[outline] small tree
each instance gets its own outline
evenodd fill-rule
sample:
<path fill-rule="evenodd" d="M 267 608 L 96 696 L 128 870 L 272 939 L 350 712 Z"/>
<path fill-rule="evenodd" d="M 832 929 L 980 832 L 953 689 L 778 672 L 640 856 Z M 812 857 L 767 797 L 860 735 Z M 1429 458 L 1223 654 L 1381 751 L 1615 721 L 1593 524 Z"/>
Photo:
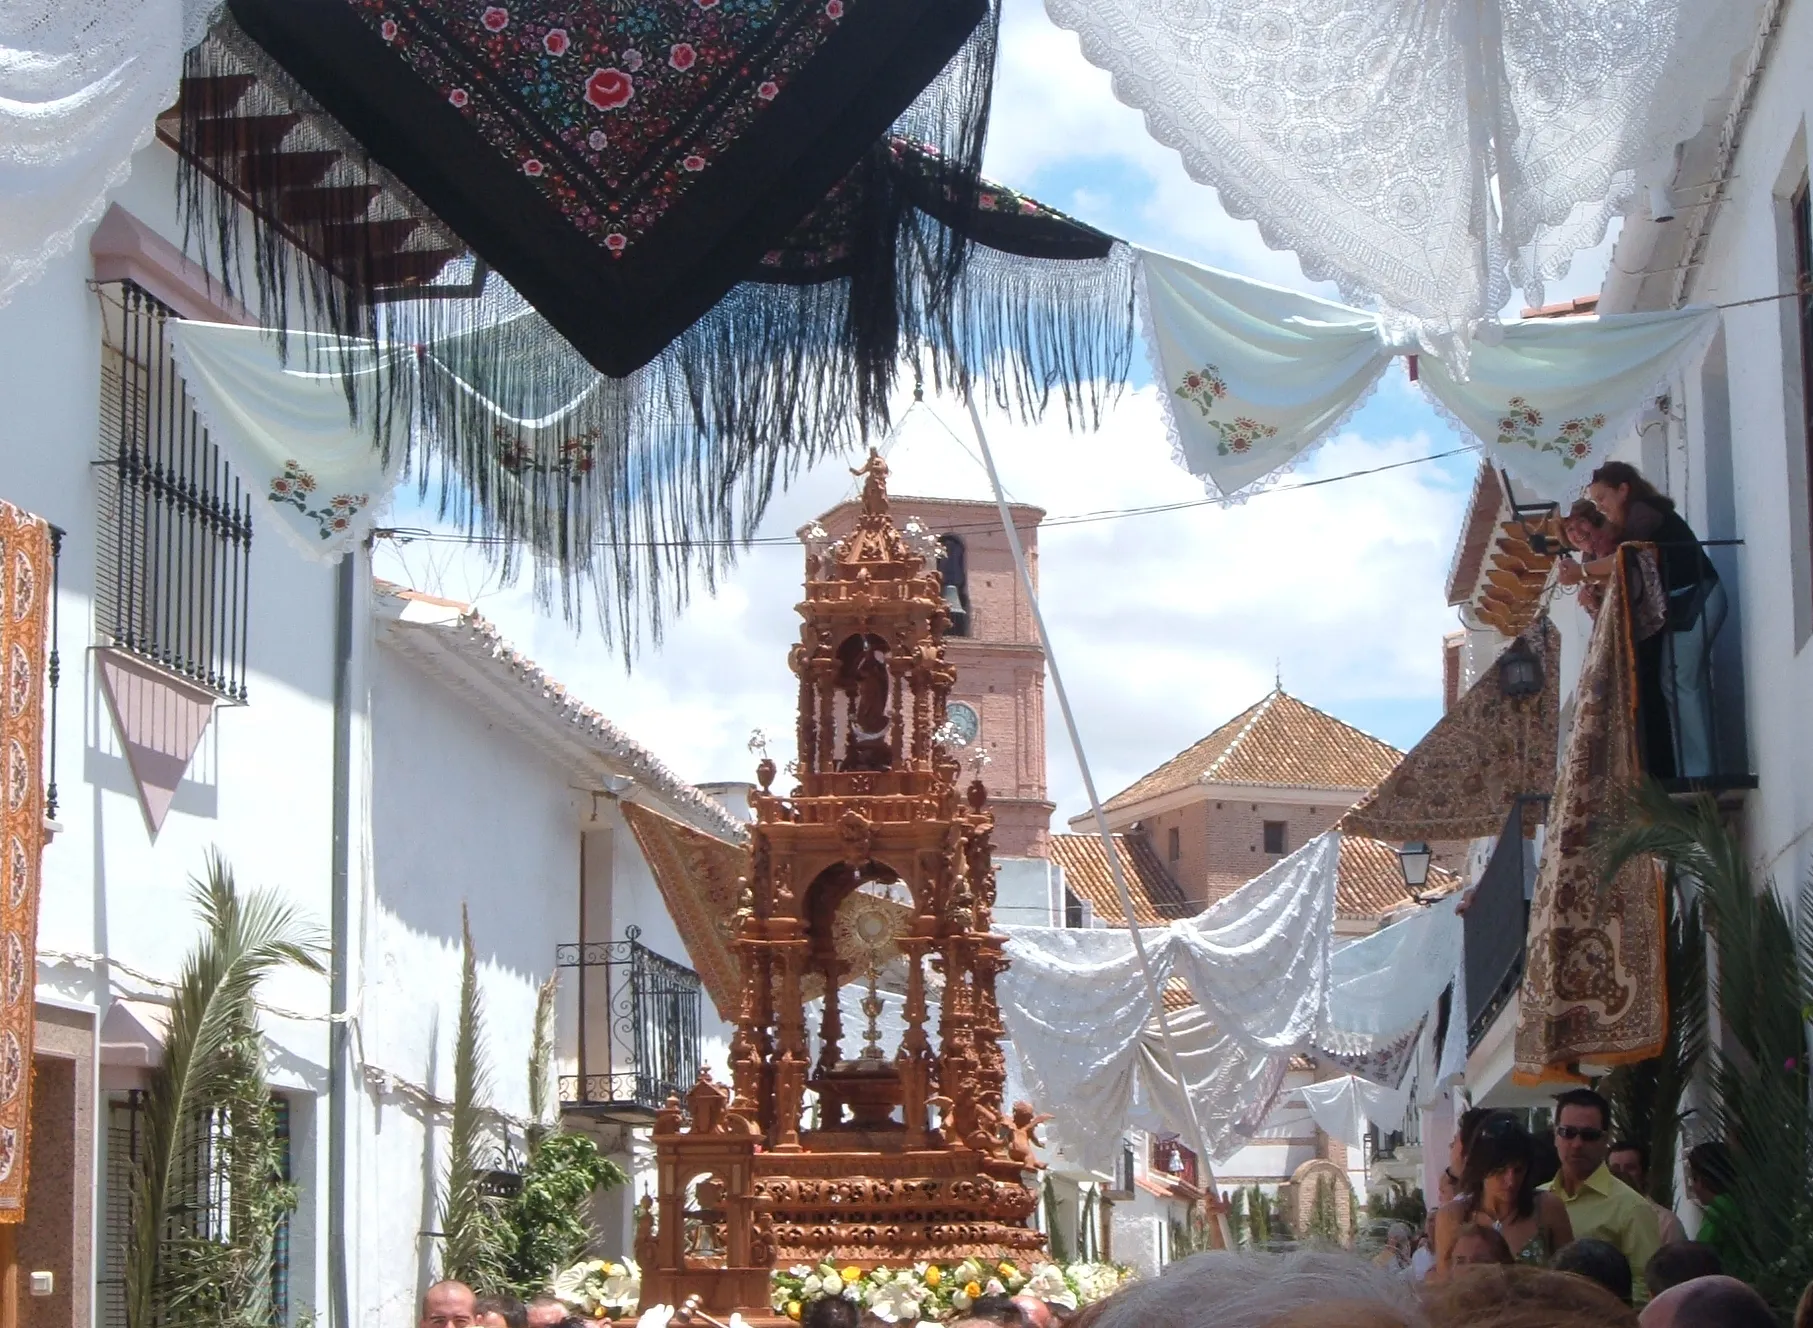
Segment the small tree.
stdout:
<path fill-rule="evenodd" d="M 319 934 L 268 891 L 238 894 L 231 869 L 217 854 L 209 853 L 206 880 L 192 880 L 192 896 L 204 923 L 204 935 L 185 961 L 176 985 L 162 1063 L 150 1074 L 132 1179 L 132 1224 L 125 1269 L 128 1321 L 136 1328 L 178 1323 L 187 1328 L 262 1328 L 272 1320 L 271 1259 L 277 1228 L 296 1203 L 296 1188 L 284 1182 L 275 1116 L 264 1071 L 264 1048 L 254 1006 L 257 990 L 269 973 L 291 963 L 319 973 Z M 196 1203 L 196 1190 L 225 1197 L 217 1204 Z"/>
<path fill-rule="evenodd" d="M 1333 1245 L 1341 1243 L 1342 1233 L 1333 1179 L 1325 1174 L 1316 1178 L 1305 1236 L 1312 1244 Z"/>

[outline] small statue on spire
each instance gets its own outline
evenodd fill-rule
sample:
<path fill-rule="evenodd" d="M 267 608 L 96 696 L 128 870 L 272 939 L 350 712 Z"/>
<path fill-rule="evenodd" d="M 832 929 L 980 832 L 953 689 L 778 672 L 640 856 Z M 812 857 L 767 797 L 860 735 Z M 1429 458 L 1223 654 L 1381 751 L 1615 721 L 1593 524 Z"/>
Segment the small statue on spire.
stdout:
<path fill-rule="evenodd" d="M 887 491 L 888 465 L 877 449 L 872 447 L 863 466 L 851 470 L 851 475 L 865 477 L 861 498 L 864 515 L 871 517 L 886 516 L 889 511 Z"/>

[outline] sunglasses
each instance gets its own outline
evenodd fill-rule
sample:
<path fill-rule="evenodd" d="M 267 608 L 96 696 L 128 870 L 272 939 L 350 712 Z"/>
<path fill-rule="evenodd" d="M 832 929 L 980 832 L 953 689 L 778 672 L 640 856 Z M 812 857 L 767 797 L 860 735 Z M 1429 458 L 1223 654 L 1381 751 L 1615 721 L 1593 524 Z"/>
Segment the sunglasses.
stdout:
<path fill-rule="evenodd" d="M 1606 1131 L 1600 1128 L 1565 1125 L 1557 1125 L 1554 1131 L 1557 1137 L 1565 1139 L 1577 1139 L 1589 1143 L 1597 1143 L 1605 1137 Z"/>

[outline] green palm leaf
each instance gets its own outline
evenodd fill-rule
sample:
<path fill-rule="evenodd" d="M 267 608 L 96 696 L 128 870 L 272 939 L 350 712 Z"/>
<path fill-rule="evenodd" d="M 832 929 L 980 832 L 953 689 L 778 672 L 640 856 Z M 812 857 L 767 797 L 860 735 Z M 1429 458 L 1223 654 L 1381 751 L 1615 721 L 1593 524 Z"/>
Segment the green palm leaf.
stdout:
<path fill-rule="evenodd" d="M 489 1078 L 484 1056 L 481 1006 L 476 960 L 467 912 L 462 904 L 463 965 L 454 1048 L 454 1082 L 449 1125 L 449 1159 L 441 1210 L 442 1277 L 461 1281 L 483 1292 L 498 1289 L 502 1281 L 503 1254 L 498 1199 L 484 1188 L 484 1174 L 498 1158 L 486 1119 Z"/>
<path fill-rule="evenodd" d="M 174 993 L 162 1064 L 152 1073 L 146 1094 L 132 1193 L 133 1221 L 125 1268 L 128 1317 L 134 1328 L 147 1328 L 183 1305 L 206 1301 L 216 1306 L 225 1322 L 256 1315 L 259 1306 L 243 1303 L 268 1285 L 268 1260 L 262 1277 L 247 1279 L 236 1305 L 223 1296 L 206 1260 L 182 1260 L 182 1267 L 171 1267 L 171 1240 L 187 1231 L 184 1195 L 179 1194 L 184 1151 L 193 1145 L 197 1119 L 214 1109 L 226 1110 L 230 1130 L 254 1128 L 270 1107 L 262 1070 L 262 1046 L 256 1023 L 255 996 L 264 978 L 290 963 L 317 972 L 322 971 L 320 934 L 274 894 L 261 890 L 239 895 L 230 866 L 210 851 L 205 879 L 192 879 L 192 896 L 206 929 L 184 963 Z"/>

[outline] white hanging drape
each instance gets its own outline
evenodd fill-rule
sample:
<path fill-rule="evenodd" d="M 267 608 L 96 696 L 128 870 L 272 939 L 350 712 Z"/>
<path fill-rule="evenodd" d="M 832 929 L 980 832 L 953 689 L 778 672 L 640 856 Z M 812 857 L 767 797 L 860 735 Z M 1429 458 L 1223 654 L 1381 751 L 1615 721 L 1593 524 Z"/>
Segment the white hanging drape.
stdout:
<path fill-rule="evenodd" d="M 1092 1170 L 1110 1172 L 1132 1102 L 1139 1041 L 1154 1013 L 1150 991 L 1125 930 L 1008 927 L 1006 951 L 1012 963 L 998 981 L 1003 1023 L 1025 1070 L 1025 1080 L 1040 1108 L 1059 1114 L 1062 1146 L 1067 1155 Z M 1154 929 L 1149 935 L 1148 952 L 1160 990 L 1169 974 L 1171 949 L 1166 932 Z"/>
<path fill-rule="evenodd" d="M 1260 1128 L 1277 1098 L 1290 1062 L 1288 1053 L 1260 1054 L 1219 1030 L 1200 1007 L 1191 1007 L 1170 1016 L 1171 1041 L 1215 1162 L 1226 1159 Z M 1151 1129 L 1177 1129 L 1191 1117 L 1155 1026 L 1147 1029 L 1139 1040 L 1139 1096 L 1130 1121 Z"/>
<path fill-rule="evenodd" d="M 1223 498 L 1236 498 L 1288 468 L 1344 421 L 1371 390 L 1392 357 L 1417 348 L 1395 336 L 1376 315 L 1140 250 L 1140 299 L 1154 373 L 1178 460 Z M 1420 360 L 1420 382 L 1439 410 L 1482 443 L 1488 458 L 1543 496 L 1559 498 L 1583 488 L 1591 469 L 1680 367 L 1702 351 L 1720 324 L 1717 309 L 1697 307 L 1663 312 L 1525 321 L 1492 328 L 1490 338 L 1456 343 Z"/>
<path fill-rule="evenodd" d="M 1308 278 L 1337 280 L 1350 300 L 1367 294 L 1418 324 L 1431 343 L 1465 338 L 1474 322 L 1495 317 L 1516 281 L 1539 304 L 1543 280 L 1564 273 L 1574 252 L 1594 245 L 1641 185 L 1667 180 L 1675 146 L 1694 134 L 1758 30 L 1759 0 L 1625 0 L 1615 5 L 1566 0 L 1438 0 L 1406 6 L 1361 0 L 1045 0 L 1053 20 L 1078 34 L 1085 57 L 1111 74 L 1116 96 L 1141 112 L 1153 137 L 1178 151 L 1192 178 L 1215 187 L 1231 216 L 1255 219 L 1267 244 L 1296 251 Z"/>
<path fill-rule="evenodd" d="M 1459 895 L 1451 895 L 1388 927 L 1334 949 L 1331 961 L 1332 975 L 1328 1001 L 1329 1018 L 1317 1038 L 1317 1047 L 1342 1056 L 1366 1056 L 1393 1044 L 1415 1031 L 1438 1001 L 1462 955 L 1462 924 L 1456 911 Z"/>
<path fill-rule="evenodd" d="M 1408 1110 L 1408 1094 L 1404 1088 L 1389 1088 L 1354 1075 L 1345 1075 L 1334 1079 L 1305 1085 L 1299 1090 L 1316 1124 L 1334 1140 L 1358 1148 L 1366 1136 L 1368 1123 L 1376 1124 L 1383 1132 L 1401 1129 Z"/>
<path fill-rule="evenodd" d="M 1177 971 L 1199 1004 L 1188 1045 L 1178 1045 L 1189 1090 L 1212 1141 L 1228 1138 L 1235 1122 L 1245 1123 L 1261 1087 L 1278 1073 L 1272 1055 L 1309 1042 L 1325 1018 L 1340 835 L 1320 836 L 1199 916 L 1141 933 L 1159 988 Z M 1151 997 L 1128 932 L 1122 929 L 1005 928 L 1010 966 L 998 981 L 1003 1021 L 1041 1108 L 1058 1114 L 1065 1153 L 1091 1169 L 1108 1171 L 1135 1104 L 1136 1090 L 1175 1122 L 1190 1120 L 1167 1066 L 1162 1080 L 1151 1077 L 1165 1062 Z"/>
<path fill-rule="evenodd" d="M 1305 1045 L 1326 1021 L 1340 837 L 1332 832 L 1320 835 L 1200 915 L 1171 925 L 1176 969 L 1211 1020 L 1230 1037 L 1258 1052 L 1279 1051 Z"/>
<path fill-rule="evenodd" d="M 334 562 L 368 536 L 407 456 L 408 401 L 387 411 L 388 437 L 380 450 L 371 423 L 378 399 L 379 356 L 369 343 L 343 342 L 323 334 L 292 332 L 288 366 L 280 360 L 274 342 L 260 328 L 172 320 L 172 351 L 200 418 L 241 479 L 266 500 L 264 515 L 311 561 Z M 343 356 L 355 358 L 354 387 L 360 398 L 360 422 L 349 418 L 346 379 L 339 365 Z"/>
<path fill-rule="evenodd" d="M 155 118 L 176 102 L 183 52 L 204 37 L 221 0 L 11 0 L 0 7 L 0 210 L 0 304 L 41 274 L 50 261 L 73 247 L 79 234 L 99 220 L 113 191 L 127 179 L 133 155 L 152 140 Z"/>

